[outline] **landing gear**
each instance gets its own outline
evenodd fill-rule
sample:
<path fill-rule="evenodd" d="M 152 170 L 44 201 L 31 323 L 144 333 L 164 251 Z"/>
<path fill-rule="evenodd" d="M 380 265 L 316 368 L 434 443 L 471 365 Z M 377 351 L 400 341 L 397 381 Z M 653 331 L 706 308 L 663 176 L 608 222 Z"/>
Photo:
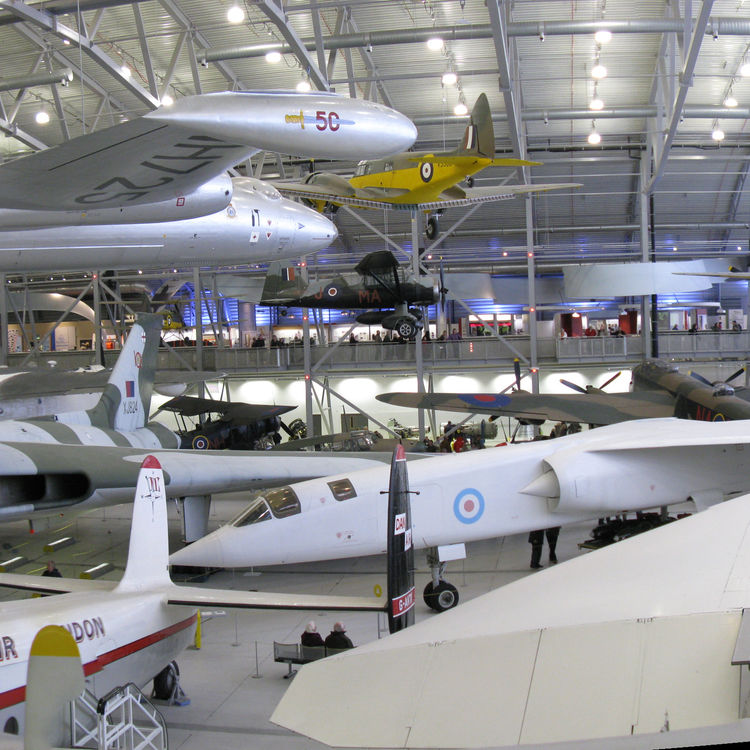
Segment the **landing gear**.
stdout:
<path fill-rule="evenodd" d="M 441 579 L 436 586 L 433 582 L 428 583 L 424 590 L 423 596 L 426 604 L 432 609 L 437 612 L 443 612 L 456 606 L 459 601 L 459 595 L 455 586 Z"/>
<path fill-rule="evenodd" d="M 396 323 L 394 330 L 402 339 L 410 340 L 415 338 L 417 331 L 417 327 L 415 322 L 407 318 L 401 318 Z"/>
<path fill-rule="evenodd" d="M 164 701 L 169 705 L 186 705 L 190 702 L 180 687 L 179 678 L 179 667 L 175 661 L 171 661 L 168 665 L 155 676 L 153 682 L 153 689 L 151 698 Z"/>
<path fill-rule="evenodd" d="M 445 571 L 446 563 L 440 561 L 437 548 L 427 548 L 427 563 L 430 568 L 432 580 L 424 589 L 423 598 L 428 607 L 437 612 L 443 612 L 456 606 L 459 601 L 459 595 L 456 587 L 446 581 L 442 577 Z"/>
<path fill-rule="evenodd" d="M 439 233 L 439 221 L 437 216 L 433 215 L 428 218 L 425 229 L 425 234 L 428 240 L 432 240 L 436 239 Z"/>

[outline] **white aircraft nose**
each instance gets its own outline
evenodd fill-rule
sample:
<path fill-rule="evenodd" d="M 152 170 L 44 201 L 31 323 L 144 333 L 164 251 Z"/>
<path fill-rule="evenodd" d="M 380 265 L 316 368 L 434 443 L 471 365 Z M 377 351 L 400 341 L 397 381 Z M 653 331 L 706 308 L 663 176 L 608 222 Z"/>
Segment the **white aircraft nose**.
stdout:
<path fill-rule="evenodd" d="M 289 200 L 285 199 L 285 208 L 288 212 L 287 220 L 293 222 L 294 236 L 293 247 L 299 254 L 303 254 L 323 249 L 329 246 L 338 237 L 338 231 L 335 225 L 327 218 L 315 210 Z"/>
<path fill-rule="evenodd" d="M 221 538 L 228 527 L 221 527 L 215 531 L 170 555 L 169 560 L 170 565 L 195 565 L 209 567 L 226 567 L 224 548 Z"/>

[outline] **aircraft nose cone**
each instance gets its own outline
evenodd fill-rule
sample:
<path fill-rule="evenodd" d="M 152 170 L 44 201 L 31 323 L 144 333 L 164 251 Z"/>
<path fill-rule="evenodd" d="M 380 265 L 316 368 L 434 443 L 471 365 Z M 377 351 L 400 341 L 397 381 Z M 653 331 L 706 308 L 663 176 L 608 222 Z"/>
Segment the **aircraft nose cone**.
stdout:
<path fill-rule="evenodd" d="M 224 568 L 226 564 L 222 537 L 225 527 L 221 527 L 214 532 L 173 553 L 169 558 L 169 564 L 174 565 L 191 565 Z"/>
<path fill-rule="evenodd" d="M 329 246 L 338 237 L 338 231 L 335 225 L 327 218 L 315 210 L 291 201 L 287 201 L 290 213 L 288 219 L 294 223 L 294 246 L 299 255 L 323 249 Z"/>

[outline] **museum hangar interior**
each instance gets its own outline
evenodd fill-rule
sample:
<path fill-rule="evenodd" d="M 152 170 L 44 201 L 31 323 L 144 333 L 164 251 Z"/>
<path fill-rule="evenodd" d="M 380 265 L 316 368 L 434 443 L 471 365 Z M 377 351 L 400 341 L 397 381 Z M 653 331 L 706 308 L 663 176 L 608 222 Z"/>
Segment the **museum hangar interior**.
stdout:
<path fill-rule="evenodd" d="M 376 399 L 388 392 L 505 393 L 517 385 L 531 393 L 573 393 L 560 380 L 620 393 L 628 389 L 630 371 L 648 357 L 700 373 L 713 387 L 729 379 L 737 387 L 750 345 L 747 258 L 750 251 L 746 127 L 750 112 L 750 14 L 744 0 L 629 2 L 618 0 L 189 0 L 0 0 L 0 209 L 13 206 L 1 169 L 16 164 L 16 181 L 24 182 L 23 158 L 175 106 L 190 96 L 223 92 L 328 92 L 381 105 L 406 115 L 418 129 L 412 152 L 442 155 L 443 160 L 403 162 L 424 184 L 467 145 L 469 117 L 486 95 L 495 149 L 486 168 L 462 175 L 450 189 L 483 191 L 494 199 L 428 201 L 359 205 L 355 202 L 311 201 L 334 222 L 338 235 L 329 245 L 270 266 L 273 257 L 217 263 L 155 253 L 162 262 L 127 264 L 128 243 L 118 243 L 119 261 L 108 266 L 104 240 L 63 246 L 48 228 L 46 260 L 24 267 L 24 225 L 0 218 L 0 255 L 18 259 L 0 265 L 0 318 L 4 318 L 0 364 L 53 372 L 114 363 L 137 314 L 157 311 L 165 316 L 157 366 L 177 380 L 196 370 L 207 378 L 188 392 L 216 399 L 295 406 L 283 420 L 300 424 L 308 436 L 362 429 L 393 438 L 406 426 L 416 439 L 438 442 L 446 423 L 470 414 L 412 409 Z M 324 746 L 272 724 L 268 718 L 285 691 L 287 666 L 273 661 L 273 642 L 296 640 L 310 616 L 303 612 L 204 612 L 203 647 L 181 655 L 182 683 L 193 705 L 161 707 L 173 747 Z M 76 542 L 53 554 L 64 575 L 74 576 L 106 563 L 105 578 L 116 580 L 126 563 L 131 507 L 124 505 L 34 521 L 9 521 L 0 539 L 10 558 L 21 549 L 23 561 L 13 572 L 40 573 L 49 557 L 48 544 L 68 534 Z M 334 297 L 342 278 L 369 281 L 355 270 L 371 253 L 391 252 L 400 269 L 386 269 L 435 287 L 434 298 L 403 309 L 416 325 L 400 329 L 360 314 L 363 306 L 310 309 L 291 300 L 271 305 L 261 292 L 275 272 Z M 212 586 L 319 593 L 368 594 L 383 575 L 382 556 L 225 571 L 208 579 Z M 339 185 L 352 175 L 368 175 L 364 153 L 343 159 L 261 150 L 232 165 L 232 177 L 261 179 L 289 197 L 289 185 Z M 530 575 L 526 533 L 469 542 L 467 559 L 454 562 L 453 580 L 463 601 Z M 489 445 L 532 438 L 539 429 L 509 417 L 479 427 L 481 412 L 472 423 Z M 247 492 L 216 497 L 210 511 L 210 529 L 229 521 L 248 505 Z M 562 528 L 559 559 L 578 557 L 596 518 Z M 357 644 L 379 638 L 382 624 L 370 614 L 346 615 L 348 631 Z M 184 530 L 181 512 L 170 504 L 170 548 L 180 548 Z M 171 411 L 155 418 L 175 430 L 185 426 Z M 67 264 L 66 250 L 88 251 L 87 262 Z M 426 584 L 431 573 L 420 550 L 416 570 Z M 335 615 L 316 615 L 321 632 L 333 626 Z M 418 619 L 438 617 L 418 600 Z M 518 185 L 544 185 L 542 192 L 511 190 Z M 153 410 L 170 398 L 156 389 Z M 2 591 L 3 603 L 20 596 Z M 548 435 L 556 418 L 540 426 Z"/>

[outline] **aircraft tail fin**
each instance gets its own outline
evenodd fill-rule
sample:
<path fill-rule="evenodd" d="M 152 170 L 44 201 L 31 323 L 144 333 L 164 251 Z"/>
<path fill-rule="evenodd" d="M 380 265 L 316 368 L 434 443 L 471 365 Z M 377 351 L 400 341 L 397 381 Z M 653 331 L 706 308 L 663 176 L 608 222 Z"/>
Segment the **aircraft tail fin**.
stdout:
<path fill-rule="evenodd" d="M 298 296 L 304 291 L 305 285 L 297 268 L 283 265 L 277 262 L 273 262 L 269 264 L 261 297 L 261 304 L 273 301 L 285 296 Z"/>
<path fill-rule="evenodd" d="M 121 351 L 108 382 L 98 403 L 87 412 L 92 425 L 100 428 L 131 431 L 144 427 L 148 418 L 155 374 L 159 340 L 163 317 L 159 314 L 139 314 Z"/>
<path fill-rule="evenodd" d="M 387 550 L 388 572 L 388 616 L 390 633 L 394 633 L 414 624 L 415 585 L 414 580 L 414 550 L 412 540 L 412 530 L 407 463 L 403 445 L 399 444 L 394 450 L 391 464 L 388 505 L 388 543 Z"/>
<path fill-rule="evenodd" d="M 168 530 L 164 473 L 158 460 L 150 454 L 143 462 L 138 476 L 135 494 L 128 556 L 125 570 L 123 576 L 115 590 L 141 590 L 171 583 L 168 568 Z"/>
<path fill-rule="evenodd" d="M 62 716 L 68 703 L 80 696 L 85 687 L 81 656 L 77 644 L 68 630 L 61 626 L 51 625 L 43 628 L 38 632 L 32 643 L 28 665 L 26 692 L 26 723 L 23 746 L 25 750 L 48 750 L 58 744 Z"/>
<path fill-rule="evenodd" d="M 495 156 L 495 144 L 494 127 L 487 97 L 483 92 L 477 99 L 471 113 L 470 122 L 465 131 L 461 144 L 454 153 L 459 156 L 479 156 L 493 160 Z"/>

